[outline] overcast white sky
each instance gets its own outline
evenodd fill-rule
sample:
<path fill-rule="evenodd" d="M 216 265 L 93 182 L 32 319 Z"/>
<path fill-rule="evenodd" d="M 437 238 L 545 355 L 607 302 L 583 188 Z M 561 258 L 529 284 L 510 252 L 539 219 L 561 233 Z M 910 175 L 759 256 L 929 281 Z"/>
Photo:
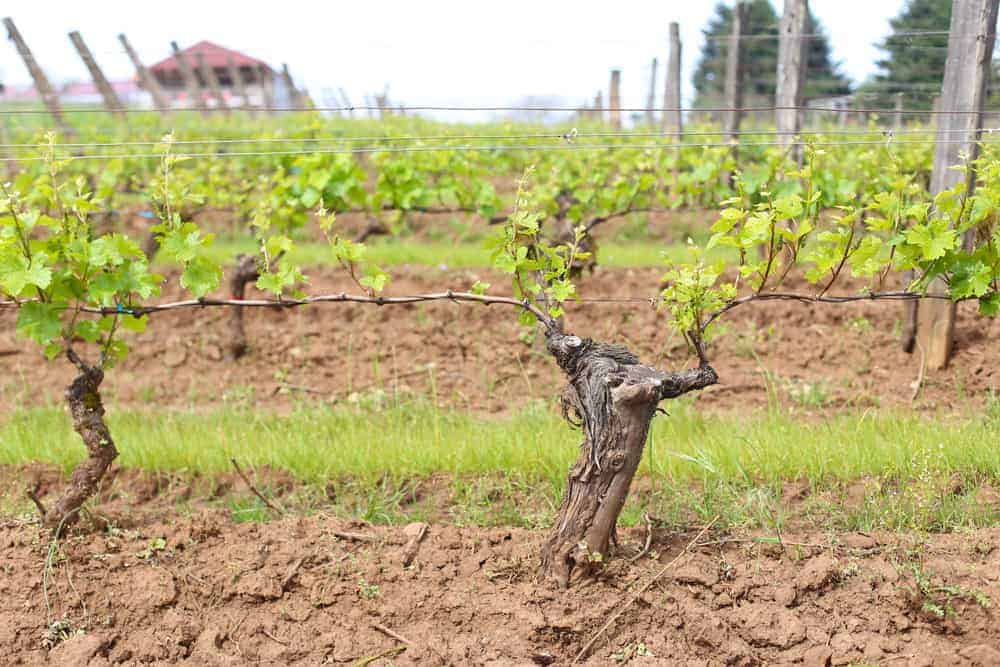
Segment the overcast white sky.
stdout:
<path fill-rule="evenodd" d="M 668 22 L 679 21 L 682 31 L 685 103 L 693 96 L 690 78 L 702 43 L 701 30 L 711 15 L 717 0 L 526 1 L 484 2 L 449 0 L 366 0 L 349 2 L 296 0 L 264 3 L 224 0 L 173 0 L 169 3 L 143 0 L 89 2 L 8 0 L 1 11 L 12 17 L 47 74 L 56 82 L 89 78 L 66 34 L 78 29 L 110 78 L 129 78 L 133 71 L 115 36 L 125 31 L 147 65 L 167 56 L 172 38 L 183 47 L 205 38 L 277 65 L 287 61 L 294 77 L 308 88 L 319 105 L 324 103 L 324 89 L 344 86 L 355 105 L 388 83 L 394 103 L 456 105 L 505 105 L 528 96 L 562 97 L 567 104 L 579 104 L 606 86 L 610 68 L 623 68 L 623 106 L 644 106 L 649 83 L 649 64 L 654 55 L 660 59 L 660 90 L 663 78 Z M 834 55 L 856 82 L 872 73 L 879 53 L 872 45 L 888 32 L 888 19 L 898 13 L 905 0 L 812 0 L 810 6 L 830 34 Z M 0 44 L 0 80 L 11 85 L 31 82 L 11 42 Z"/>

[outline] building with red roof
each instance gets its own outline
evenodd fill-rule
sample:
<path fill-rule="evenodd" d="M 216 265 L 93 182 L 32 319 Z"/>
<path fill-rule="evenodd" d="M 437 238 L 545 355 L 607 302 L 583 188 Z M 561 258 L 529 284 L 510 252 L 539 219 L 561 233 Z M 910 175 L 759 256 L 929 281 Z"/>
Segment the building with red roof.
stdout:
<path fill-rule="evenodd" d="M 209 105 L 213 102 L 208 84 L 198 65 L 199 55 L 203 58 L 206 66 L 212 69 L 227 101 L 240 95 L 233 77 L 233 71 L 243 80 L 251 105 L 261 105 L 264 99 L 263 86 L 267 85 L 273 88 L 277 82 L 274 70 L 264 61 L 208 41 L 203 40 L 179 52 L 197 77 L 200 93 Z M 175 104 L 182 105 L 190 104 L 181 68 L 176 55 L 172 55 L 148 67 L 162 88 Z M 282 97 L 279 84 L 275 95 Z"/>

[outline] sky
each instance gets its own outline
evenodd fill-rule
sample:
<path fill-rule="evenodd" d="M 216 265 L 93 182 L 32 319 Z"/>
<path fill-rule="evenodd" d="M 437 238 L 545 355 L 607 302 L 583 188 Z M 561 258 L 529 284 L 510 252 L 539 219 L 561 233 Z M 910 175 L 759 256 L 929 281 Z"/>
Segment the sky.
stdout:
<path fill-rule="evenodd" d="M 501 106 L 521 102 L 530 97 L 556 99 L 568 105 L 579 105 L 607 87 L 610 69 L 621 67 L 623 106 L 645 107 L 653 56 L 660 60 L 656 102 L 661 103 L 669 21 L 680 23 L 684 74 L 683 98 L 687 104 L 694 96 L 690 81 L 703 40 L 701 31 L 714 11 L 716 0 L 619 0 L 615 2 L 514 0 L 497 3 L 450 0 L 283 1 L 279 3 L 176 0 L 166 2 L 106 0 L 99 2 L 39 1 L 6 2 L 3 11 L 12 18 L 52 82 L 89 79 L 66 34 L 78 29 L 110 79 L 130 78 L 134 70 L 115 36 L 124 31 L 147 66 L 169 55 L 171 39 L 183 48 L 205 38 L 279 66 L 287 62 L 297 84 L 309 90 L 317 104 L 325 105 L 332 90 L 343 86 L 354 105 L 387 86 L 392 103 L 411 105 Z M 835 57 L 856 83 L 873 73 L 879 52 L 873 45 L 889 31 L 888 20 L 899 12 L 905 0 L 811 0 L 810 7 L 828 32 Z M 11 42 L 6 39 L 0 47 L 0 81 L 13 86 L 31 81 Z"/>

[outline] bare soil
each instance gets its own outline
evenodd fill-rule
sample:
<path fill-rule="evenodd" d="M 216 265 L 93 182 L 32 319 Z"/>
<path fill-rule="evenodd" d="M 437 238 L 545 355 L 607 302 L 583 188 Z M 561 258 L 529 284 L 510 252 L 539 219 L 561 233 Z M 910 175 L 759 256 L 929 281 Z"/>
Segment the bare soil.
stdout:
<path fill-rule="evenodd" d="M 114 482 L 115 493 L 99 509 L 123 512 L 124 520 L 85 520 L 51 553 L 48 533 L 23 519 L 0 520 L 0 664 L 365 664 L 365 659 L 383 655 L 378 664 L 568 664 L 613 614 L 626 609 L 594 645 L 586 664 L 752 665 L 805 664 L 995 665 L 1000 663 L 1000 628 L 992 605 L 1000 600 L 1000 527 L 953 535 L 784 533 L 781 543 L 709 530 L 687 550 L 699 527 L 682 534 L 654 528 L 649 551 L 634 560 L 647 538 L 643 527 L 620 531 L 618 550 L 597 582 L 561 592 L 534 579 L 543 531 L 430 524 L 409 566 L 402 564 L 412 528 L 349 522 L 320 514 L 283 517 L 268 523 L 234 523 L 228 513 L 200 503 L 185 517 L 167 510 L 185 491 L 156 476 L 124 470 Z M 54 493 L 63 481 L 51 468 L 33 471 L 44 481 L 43 492 Z M 215 491 L 225 496 L 235 480 L 222 476 Z M 656 581 L 635 600 L 632 592 L 652 579 Z"/>
<path fill-rule="evenodd" d="M 516 314 L 506 307 L 437 302 L 395 307 L 331 304 L 294 309 L 250 309 L 246 315 L 250 354 L 236 363 L 225 358 L 229 314 L 223 309 L 188 310 L 154 315 L 146 333 L 127 337 L 134 351 L 122 365 L 109 372 L 101 391 L 112 406 L 169 406 L 202 409 L 233 400 L 281 408 L 304 398 L 336 402 L 373 392 L 431 395 L 441 404 L 487 412 L 514 411 L 531 400 L 552 398 L 564 383 L 557 366 L 539 344 L 522 340 L 530 331 L 516 323 Z M 726 316 L 724 332 L 710 351 L 722 384 L 697 395 L 699 408 L 718 410 L 757 408 L 767 404 L 770 389 L 790 410 L 811 411 L 852 407 L 915 407 L 922 410 L 959 409 L 982 404 L 1000 385 L 1000 347 L 990 342 L 1000 337 L 1000 321 L 978 317 L 975 304 L 960 304 L 954 360 L 947 369 L 922 374 L 920 354 L 902 353 L 898 338 L 902 306 L 883 302 L 815 306 L 773 301 L 740 307 Z M 664 316 L 644 302 L 609 302 L 570 304 L 567 329 L 579 335 L 627 345 L 647 363 L 672 371 L 694 362 L 682 340 L 668 331 Z M 45 364 L 38 347 L 14 336 L 14 312 L 0 312 L 0 399 L 6 404 L 37 404 L 44 400 L 60 401 L 74 369 L 62 359 Z M 506 279 L 493 271 L 399 266 L 388 293 L 399 294 L 466 288 L 478 279 L 492 283 L 500 293 Z M 649 297 L 656 294 L 660 270 L 601 268 L 580 280 L 579 292 L 589 298 Z M 311 294 L 357 291 L 339 272 L 330 269 L 309 271 Z M 179 296 L 168 289 L 163 299 Z"/>
<path fill-rule="evenodd" d="M 707 530 L 692 547 L 698 525 L 685 531 L 640 527 L 619 530 L 619 545 L 597 582 L 561 592 L 534 578 L 544 531 L 447 525 L 434 519 L 420 543 L 412 540 L 414 526 L 377 526 L 318 513 L 277 517 L 269 523 L 236 523 L 222 505 L 249 492 L 235 474 L 189 478 L 115 468 L 91 513 L 52 552 L 49 533 L 24 517 L 0 516 L 0 664 L 355 664 L 378 655 L 399 664 L 569 664 L 613 614 L 626 609 L 586 655 L 587 664 L 623 663 L 685 665 L 833 664 L 1000 665 L 1000 630 L 993 607 L 1000 598 L 1000 527 L 948 535 L 825 533 L 792 527 L 779 537 Z M 56 468 L 38 466 L 0 467 L 0 483 L 7 489 L 34 478 L 43 500 L 57 494 L 66 481 Z M 261 469 L 254 476 L 288 508 L 296 483 L 285 472 Z M 427 494 L 446 493 L 446 480 L 430 480 Z M 654 581 L 637 599 L 632 592 Z"/>

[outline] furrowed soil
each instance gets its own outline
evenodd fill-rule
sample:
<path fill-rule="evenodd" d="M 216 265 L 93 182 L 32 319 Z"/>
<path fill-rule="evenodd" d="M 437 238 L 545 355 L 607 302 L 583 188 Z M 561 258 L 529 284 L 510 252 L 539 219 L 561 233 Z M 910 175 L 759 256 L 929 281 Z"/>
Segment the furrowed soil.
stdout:
<path fill-rule="evenodd" d="M 656 526 L 619 529 L 619 544 L 599 580 L 563 591 L 538 582 L 535 575 L 544 530 L 446 525 L 377 526 L 318 513 L 273 515 L 270 522 L 236 522 L 220 505 L 249 492 L 234 473 L 196 480 L 115 468 L 91 513 L 54 548 L 49 534 L 29 519 L 0 516 L 0 665 L 196 664 L 203 665 L 272 664 L 380 664 L 528 665 L 570 664 L 613 614 L 622 612 L 581 659 L 586 664 L 742 665 L 785 664 L 1000 665 L 1000 629 L 993 606 L 1000 597 L 1000 527 L 953 534 L 827 533 L 790 527 L 780 537 L 691 527 L 682 532 Z M 46 466 L 0 467 L 4 487 L 33 477 L 44 500 L 59 492 L 65 481 L 57 469 Z M 273 501 L 288 506 L 296 483 L 279 471 L 257 471 L 257 483 L 274 492 Z"/>
<path fill-rule="evenodd" d="M 619 531 L 619 545 L 599 581 L 562 591 L 537 582 L 535 572 L 543 531 L 430 524 L 419 543 L 411 539 L 417 526 L 377 526 L 319 515 L 280 517 L 266 523 L 235 523 L 228 512 L 200 503 L 181 517 L 169 508 L 192 489 L 144 473 L 126 472 L 108 486 L 99 508 L 105 518 L 89 516 L 54 549 L 38 525 L 19 518 L 0 523 L 0 665 L 207 664 L 370 664 L 452 664 L 456 665 L 569 664 L 612 615 L 622 612 L 582 659 L 588 664 L 741 665 L 796 664 L 1000 665 L 1000 628 L 992 606 L 1000 597 L 1000 528 L 948 535 L 785 533 L 778 540 L 707 529 L 693 545 L 699 526 L 682 533 L 640 527 Z M 54 470 L 34 470 L 51 494 L 64 482 Z M 217 481 L 224 496 L 236 481 L 225 475 Z"/>
<path fill-rule="evenodd" d="M 249 354 L 235 363 L 226 358 L 230 313 L 223 309 L 192 309 L 152 315 L 146 333 L 125 335 L 134 351 L 108 376 L 102 389 L 108 404 L 135 407 L 147 405 L 198 409 L 233 400 L 280 409 L 302 399 L 342 402 L 372 392 L 432 396 L 438 404 L 494 414 L 517 410 L 531 400 L 552 398 L 565 381 L 539 341 L 522 340 L 532 331 L 518 324 L 510 307 L 437 302 L 385 307 L 333 303 L 293 309 L 246 309 Z M 699 408 L 725 410 L 759 408 L 775 397 L 790 406 L 823 409 L 910 406 L 931 412 L 979 405 L 1000 386 L 1000 346 L 989 343 L 1000 337 L 1000 320 L 978 317 L 974 304 L 959 304 L 954 358 L 948 369 L 922 372 L 921 353 L 907 354 L 900 349 L 901 304 L 893 302 L 868 302 L 845 305 L 809 305 L 772 301 L 731 310 L 710 353 L 722 383 L 697 395 Z M 617 299 L 655 296 L 661 270 L 602 268 L 578 281 L 580 294 L 608 301 L 568 304 L 567 329 L 577 335 L 627 345 L 647 364 L 675 370 L 694 363 L 682 339 L 668 331 L 665 316 L 643 301 L 621 302 Z M 11 406 L 58 400 L 74 374 L 70 364 L 60 360 L 45 364 L 38 348 L 15 336 L 13 311 L 0 312 L 0 400 Z M 466 289 L 477 280 L 492 283 L 499 294 L 506 277 L 492 271 L 398 266 L 386 295 Z M 308 271 L 311 294 L 359 291 L 338 270 Z M 168 287 L 162 301 L 181 296 Z M 802 282 L 789 289 L 815 290 Z"/>

